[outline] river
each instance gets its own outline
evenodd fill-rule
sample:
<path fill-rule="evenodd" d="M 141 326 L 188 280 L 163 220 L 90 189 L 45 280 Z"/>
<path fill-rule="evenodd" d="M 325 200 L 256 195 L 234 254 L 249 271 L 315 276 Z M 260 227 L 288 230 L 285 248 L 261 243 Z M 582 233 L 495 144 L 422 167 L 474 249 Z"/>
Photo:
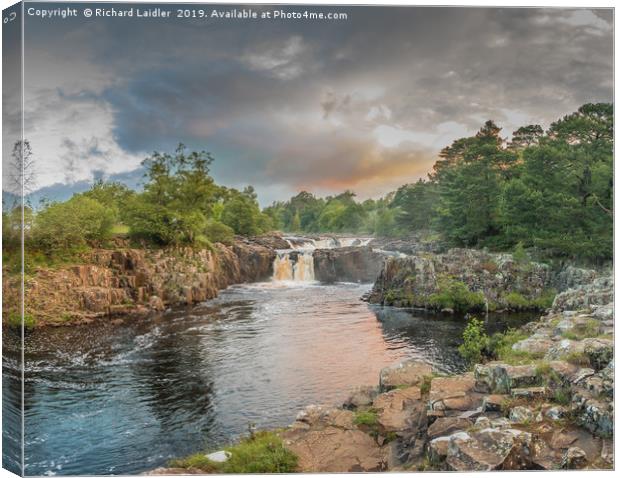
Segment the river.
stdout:
<path fill-rule="evenodd" d="M 115 325 L 106 320 L 83 326 L 38 329 L 27 333 L 25 383 L 26 475 L 134 474 L 163 465 L 171 458 L 222 445 L 246 432 L 250 422 L 260 428 L 288 426 L 300 409 L 311 403 L 339 404 L 356 385 L 377 385 L 380 368 L 404 358 L 415 357 L 429 362 L 442 372 L 461 372 L 465 367 L 457 351 L 464 323 L 462 318 L 426 315 L 408 310 L 372 306 L 359 299 L 372 285 L 344 283 L 328 285 L 307 281 L 276 281 L 236 286 L 223 291 L 217 299 L 191 308 L 177 310 L 144 319 L 127 319 Z M 18 347 L 18 336 L 5 331 L 4 401 L 13 404 L 19 395 L 19 354 L 9 352 Z M 488 330 L 500 330 L 531 320 L 529 316 L 489 318 Z M 15 439 L 5 434 L 5 441 Z"/>

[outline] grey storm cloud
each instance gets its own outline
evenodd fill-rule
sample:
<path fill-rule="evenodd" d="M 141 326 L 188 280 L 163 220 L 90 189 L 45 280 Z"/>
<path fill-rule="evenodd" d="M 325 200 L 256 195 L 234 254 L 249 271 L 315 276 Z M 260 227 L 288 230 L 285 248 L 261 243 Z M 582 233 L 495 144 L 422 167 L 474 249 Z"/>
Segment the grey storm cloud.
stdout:
<path fill-rule="evenodd" d="M 137 168 L 141 159 L 152 150 L 169 149 L 181 141 L 192 147 L 210 150 L 217 158 L 212 170 L 217 180 L 231 186 L 255 185 L 262 203 L 288 196 L 303 188 L 328 195 L 350 187 L 365 197 L 382 195 L 401 184 L 427 175 L 440 148 L 461 136 L 474 133 L 486 119 L 493 119 L 503 126 L 505 137 L 522 124 L 540 123 L 544 126 L 586 102 L 613 100 L 613 13 L 609 10 L 541 9 L 331 7 L 332 11 L 348 12 L 348 20 L 338 22 L 218 20 L 199 21 L 176 19 L 153 21 L 102 19 L 43 22 L 32 19 L 26 22 L 26 135 L 30 137 L 35 154 L 44 155 L 47 169 L 41 173 L 41 187 L 57 182 L 89 179 L 95 170 L 117 175 Z M 71 174 L 61 169 L 71 163 Z"/>

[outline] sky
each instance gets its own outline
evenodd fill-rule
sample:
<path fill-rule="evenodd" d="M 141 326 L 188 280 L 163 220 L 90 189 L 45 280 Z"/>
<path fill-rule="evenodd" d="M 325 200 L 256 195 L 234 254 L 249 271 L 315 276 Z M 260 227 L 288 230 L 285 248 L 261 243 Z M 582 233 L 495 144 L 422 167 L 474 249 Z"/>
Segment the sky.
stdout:
<path fill-rule="evenodd" d="M 588 102 L 608 102 L 613 100 L 613 15 L 611 10 L 394 7 L 331 7 L 331 11 L 347 12 L 347 21 L 90 18 L 44 20 L 25 17 L 25 137 L 30 141 L 35 158 L 36 188 L 70 189 L 99 177 L 136 177 L 141 160 L 154 151 L 172 151 L 178 142 L 213 153 L 212 174 L 219 183 L 232 187 L 255 186 L 262 206 L 306 190 L 322 196 L 352 189 L 362 198 L 378 197 L 404 184 L 427 176 L 440 150 L 457 138 L 474 134 L 488 118 L 497 122 L 506 138 L 519 126 L 536 123 L 544 126 Z M 3 96 L 6 115 L 18 114 L 17 107 L 6 84 Z M 282 8 L 300 10 L 313 8 L 297 6 Z M 231 10 L 230 5 L 208 9 Z M 329 11 L 329 7 L 315 7 L 315 11 Z M 4 155 L 11 145 L 5 140 Z"/>

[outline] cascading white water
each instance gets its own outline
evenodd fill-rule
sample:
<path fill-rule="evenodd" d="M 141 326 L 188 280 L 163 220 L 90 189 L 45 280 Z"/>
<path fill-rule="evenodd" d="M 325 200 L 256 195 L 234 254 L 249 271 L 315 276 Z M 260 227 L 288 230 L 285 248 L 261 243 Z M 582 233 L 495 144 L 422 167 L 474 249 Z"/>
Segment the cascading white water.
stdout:
<path fill-rule="evenodd" d="M 299 237 L 286 237 L 285 239 L 290 246 L 290 250 L 282 250 L 278 252 L 273 265 L 273 281 L 283 281 L 310 282 L 315 280 L 313 251 L 317 249 L 329 249 L 341 247 L 366 246 L 373 238 L 339 238 L 325 237 L 318 239 L 314 239 Z"/>
<path fill-rule="evenodd" d="M 273 268 L 273 281 L 294 281 L 305 282 L 314 281 L 314 259 L 311 251 L 298 252 L 286 251 L 280 251 L 277 255 L 274 261 Z"/>

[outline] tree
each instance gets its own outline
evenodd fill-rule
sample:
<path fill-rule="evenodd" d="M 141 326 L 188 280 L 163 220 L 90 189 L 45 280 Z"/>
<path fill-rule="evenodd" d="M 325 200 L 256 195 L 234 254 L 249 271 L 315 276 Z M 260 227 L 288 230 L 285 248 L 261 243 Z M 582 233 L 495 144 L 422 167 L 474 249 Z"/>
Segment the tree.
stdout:
<path fill-rule="evenodd" d="M 201 237 L 207 224 L 207 219 L 213 215 L 214 209 L 225 193 L 225 189 L 217 186 L 209 173 L 209 167 L 213 160 L 211 154 L 204 151 L 187 152 L 187 148 L 180 143 L 173 154 L 155 152 L 141 163 L 146 168 L 144 192 L 128 201 L 129 207 L 124 219 L 130 227 L 130 234 L 135 237 L 151 240 L 163 244 L 191 244 Z"/>
<path fill-rule="evenodd" d="M 222 222 L 232 228 L 236 234 L 251 236 L 265 232 L 268 221 L 268 217 L 262 214 L 258 205 L 254 191 L 246 188 L 242 193 L 230 189 L 231 197 L 224 204 L 222 215 Z"/>
<path fill-rule="evenodd" d="M 415 183 L 402 186 L 397 190 L 390 205 L 396 212 L 395 221 L 401 230 L 407 232 L 412 232 L 422 230 L 427 230 L 431 228 L 432 220 L 435 213 L 434 209 L 437 201 L 437 190 L 436 183 L 432 182 L 428 182 L 421 179 Z"/>
<path fill-rule="evenodd" d="M 16 207 L 21 201 L 22 197 L 28 205 L 28 195 L 33 192 L 36 184 L 36 176 L 35 163 L 30 142 L 27 140 L 20 140 L 14 143 L 8 174 L 10 179 L 10 192 L 16 196 L 15 202 L 10 208 Z"/>
<path fill-rule="evenodd" d="M 528 125 L 518 128 L 513 134 L 512 140 L 508 147 L 518 150 L 538 144 L 539 140 L 543 137 L 544 131 L 540 125 Z"/>
<path fill-rule="evenodd" d="M 498 213 L 500 192 L 502 180 L 508 175 L 516 156 L 502 147 L 502 140 L 499 134 L 501 129 L 491 121 L 487 122 L 473 138 L 465 138 L 455 141 L 452 146 L 443 151 L 444 163 L 440 168 L 435 168 L 433 179 L 437 186 L 438 196 L 436 227 L 455 245 L 471 246 L 481 245 L 499 234 L 500 228 Z"/>

